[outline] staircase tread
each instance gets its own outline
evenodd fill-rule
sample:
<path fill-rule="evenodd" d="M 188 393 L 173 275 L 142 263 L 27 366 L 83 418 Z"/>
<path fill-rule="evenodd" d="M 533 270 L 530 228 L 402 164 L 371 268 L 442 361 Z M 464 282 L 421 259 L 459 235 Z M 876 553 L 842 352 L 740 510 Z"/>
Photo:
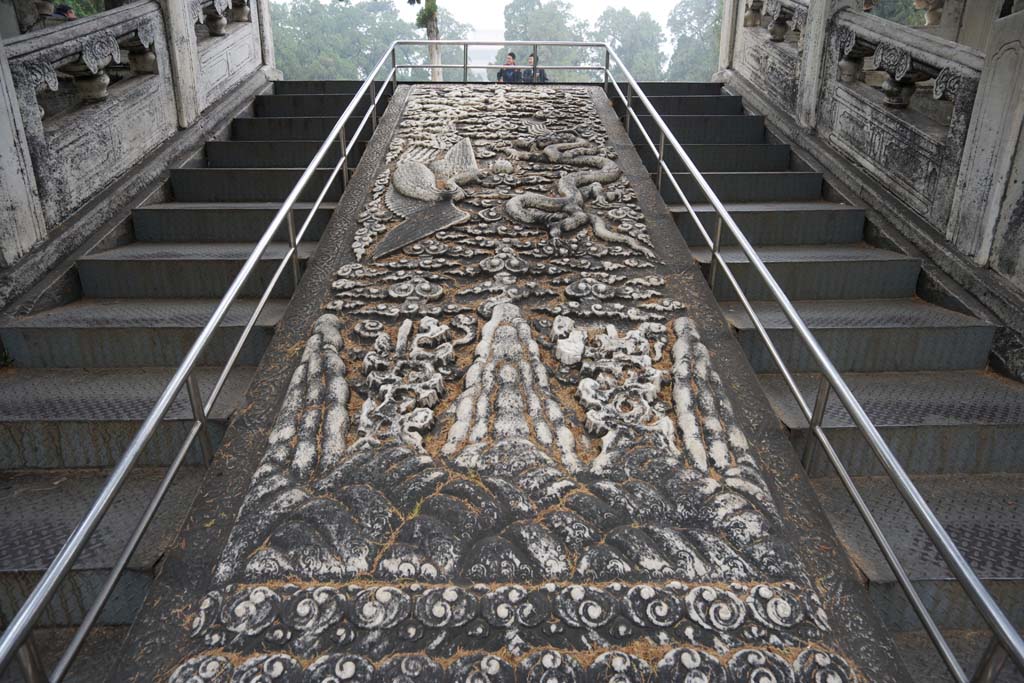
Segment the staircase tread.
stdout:
<path fill-rule="evenodd" d="M 800 316 L 811 329 L 873 329 L 995 327 L 989 322 L 917 299 L 852 299 L 848 300 L 814 300 L 793 302 Z M 765 328 L 771 330 L 788 330 L 793 328 L 776 302 L 757 301 L 751 304 Z M 722 302 L 720 305 L 730 324 L 741 330 L 752 330 L 754 326 L 740 302 Z"/>
<path fill-rule="evenodd" d="M 45 570 L 67 538 L 91 506 L 105 483 L 109 472 L 102 470 L 44 470 L 11 472 L 0 475 L 0 547 L 5 549 L 0 555 L 0 573 L 23 572 L 39 572 Z M 122 489 L 74 566 L 78 570 L 109 569 L 117 559 L 165 472 L 164 468 L 138 468 L 130 474 Z M 183 467 L 177 474 L 158 511 L 129 564 L 130 569 L 150 571 L 174 538 L 204 475 L 203 468 Z"/>
<path fill-rule="evenodd" d="M 93 626 L 74 663 L 62 683 L 94 683 L 107 680 L 110 670 L 116 662 L 115 655 L 119 652 L 130 629 L 128 625 L 116 626 Z M 51 670 L 70 643 L 77 629 L 70 627 L 37 627 L 33 631 L 36 647 L 44 666 Z M 6 672 L 0 674 L 0 683 L 25 683 L 17 665 L 8 668 Z"/>
<path fill-rule="evenodd" d="M 198 328 L 204 326 L 219 303 L 218 299 L 84 299 L 26 316 L 2 321 L 3 328 L 111 328 L 134 327 Z M 221 325 L 239 327 L 244 326 L 258 303 L 258 299 L 238 299 L 227 312 Z M 271 299 L 266 304 L 257 322 L 261 326 L 274 326 L 281 319 L 287 306 L 287 300 Z"/>
<path fill-rule="evenodd" d="M 982 579 L 1024 580 L 1024 474 L 916 475 L 913 481 L 960 551 Z M 873 476 L 853 479 L 910 576 L 913 580 L 950 580 L 954 577 L 888 478 Z M 826 512 L 853 560 L 871 582 L 892 583 L 895 579 L 845 489 L 836 477 L 813 479 L 813 485 Z"/>
<path fill-rule="evenodd" d="M 117 421 L 138 421 L 145 418 L 173 375 L 175 369 L 167 367 L 66 369 L 54 368 L 8 368 L 0 369 L 0 422 Z M 212 419 L 226 419 L 241 403 L 256 368 L 244 366 L 233 369 L 210 414 Z M 192 414 L 184 388 L 170 406 L 165 418 L 176 420 L 190 419 Z M 221 368 L 199 368 L 195 372 L 202 394 L 208 397 Z"/>
<path fill-rule="evenodd" d="M 843 377 L 873 422 L 880 427 L 921 426 L 1003 425 L 1024 425 L 1024 385 L 989 371 L 974 370 L 932 371 L 869 373 L 844 373 Z M 761 385 L 783 423 L 790 429 L 805 429 L 807 424 L 780 374 L 761 374 L 759 378 Z M 853 427 L 852 421 L 840 404 L 834 399 L 828 403 L 823 423 L 825 427 Z M 793 377 L 806 401 L 813 403 L 819 377 L 818 373 L 796 373 Z"/>
<path fill-rule="evenodd" d="M 770 171 L 766 170 L 752 170 L 750 171 L 702 171 L 701 174 L 706 177 L 711 176 L 736 176 L 777 177 L 781 176 L 792 177 L 822 177 L 822 173 L 815 171 L 785 170 Z M 675 177 L 691 176 L 692 174 L 686 171 L 676 171 L 671 174 Z"/>
<path fill-rule="evenodd" d="M 253 251 L 255 244 L 251 242 L 149 242 L 139 241 L 80 257 L 79 261 L 190 260 L 245 260 Z M 280 260 L 288 249 L 287 243 L 276 242 L 269 244 L 261 258 L 265 260 Z M 316 243 L 304 242 L 298 246 L 299 258 L 308 258 L 316 248 Z"/>
<path fill-rule="evenodd" d="M 950 674 L 937 653 L 932 642 L 924 630 L 897 632 L 891 634 L 908 672 L 912 674 L 914 683 L 930 683 L 949 680 Z M 992 637 L 991 630 L 951 630 L 943 629 L 942 633 L 948 644 L 968 675 L 972 674 L 980 662 L 981 656 Z M 1017 670 L 1013 663 L 1008 661 L 997 679 L 998 683 L 1024 683 L 1024 673 Z"/>
<path fill-rule="evenodd" d="M 854 205 L 821 199 L 813 201 L 754 202 L 726 202 L 722 204 L 729 213 L 758 212 L 816 211 L 863 211 L 863 209 Z M 715 208 L 711 204 L 701 203 L 692 205 L 695 212 L 714 212 Z M 668 210 L 678 213 L 687 211 L 684 204 L 670 204 Z"/>
<path fill-rule="evenodd" d="M 855 244 L 762 246 L 757 249 L 757 253 L 765 263 L 785 262 L 836 262 L 859 261 L 916 261 L 920 260 L 894 251 L 869 246 L 864 243 Z M 720 250 L 726 261 L 730 263 L 747 263 L 748 259 L 739 247 L 727 246 Z M 690 249 L 696 259 L 704 264 L 710 261 L 710 249 L 706 247 L 695 247 Z"/>

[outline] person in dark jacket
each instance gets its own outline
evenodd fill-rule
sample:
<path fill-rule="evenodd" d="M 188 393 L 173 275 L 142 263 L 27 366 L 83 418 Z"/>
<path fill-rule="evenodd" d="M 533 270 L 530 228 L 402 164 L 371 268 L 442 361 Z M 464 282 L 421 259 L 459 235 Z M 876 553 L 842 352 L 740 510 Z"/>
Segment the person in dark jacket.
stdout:
<path fill-rule="evenodd" d="M 516 56 L 514 52 L 509 52 L 506 56 L 504 68 L 498 70 L 497 78 L 497 82 L 509 84 L 522 82 L 520 70 L 516 69 Z"/>
<path fill-rule="evenodd" d="M 549 82 L 545 70 L 539 67 L 537 56 L 531 53 L 528 57 L 528 66 L 532 68 L 523 71 L 521 75 L 523 83 L 530 83 L 541 84 Z"/>

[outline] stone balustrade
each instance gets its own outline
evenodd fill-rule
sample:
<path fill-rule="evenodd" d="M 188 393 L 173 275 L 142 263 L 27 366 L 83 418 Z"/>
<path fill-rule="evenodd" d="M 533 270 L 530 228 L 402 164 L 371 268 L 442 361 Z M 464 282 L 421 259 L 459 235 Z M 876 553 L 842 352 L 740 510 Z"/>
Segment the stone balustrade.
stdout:
<path fill-rule="evenodd" d="M 63 24 L 42 28 L 3 40 L 0 88 L 8 102 L 9 127 L 0 131 L 18 151 L 22 163 L 4 168 L 3 186 L 11 188 L 11 202 L 15 209 L 0 216 L 0 268 L 13 264 L 35 246 L 65 229 L 62 225 L 106 187 L 119 179 L 182 129 L 191 128 L 204 113 L 263 67 L 273 67 L 268 2 L 242 0 L 142 0 Z"/>

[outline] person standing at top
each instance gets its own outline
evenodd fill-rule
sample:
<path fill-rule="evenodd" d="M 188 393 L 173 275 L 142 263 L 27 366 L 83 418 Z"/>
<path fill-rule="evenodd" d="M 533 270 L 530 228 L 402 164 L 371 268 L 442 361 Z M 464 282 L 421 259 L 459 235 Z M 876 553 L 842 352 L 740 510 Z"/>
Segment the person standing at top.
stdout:
<path fill-rule="evenodd" d="M 522 82 L 520 71 L 515 68 L 516 64 L 516 56 L 514 52 L 508 52 L 505 59 L 504 68 L 498 69 L 497 82 L 509 84 Z"/>
<path fill-rule="evenodd" d="M 528 57 L 528 63 L 529 69 L 523 71 L 521 75 L 521 81 L 524 83 L 533 83 L 540 84 L 548 82 L 545 70 L 539 67 L 539 62 L 535 54 L 531 53 Z"/>

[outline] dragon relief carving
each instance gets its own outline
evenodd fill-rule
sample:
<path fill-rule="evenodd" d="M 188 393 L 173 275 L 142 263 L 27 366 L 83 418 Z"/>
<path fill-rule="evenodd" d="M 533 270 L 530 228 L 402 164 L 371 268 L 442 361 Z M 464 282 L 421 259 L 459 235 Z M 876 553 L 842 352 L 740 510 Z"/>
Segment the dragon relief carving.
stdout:
<path fill-rule="evenodd" d="M 170 681 L 492 680 L 760 680 L 857 680 L 847 662 L 829 648 L 830 628 L 816 593 L 800 568 L 773 539 L 780 520 L 769 490 L 699 333 L 655 270 L 655 250 L 635 194 L 619 167 L 585 88 L 415 87 L 352 240 L 355 261 L 339 268 L 332 300 L 309 339 L 206 595 L 192 617 L 194 642 L 207 649 L 178 667 Z"/>

